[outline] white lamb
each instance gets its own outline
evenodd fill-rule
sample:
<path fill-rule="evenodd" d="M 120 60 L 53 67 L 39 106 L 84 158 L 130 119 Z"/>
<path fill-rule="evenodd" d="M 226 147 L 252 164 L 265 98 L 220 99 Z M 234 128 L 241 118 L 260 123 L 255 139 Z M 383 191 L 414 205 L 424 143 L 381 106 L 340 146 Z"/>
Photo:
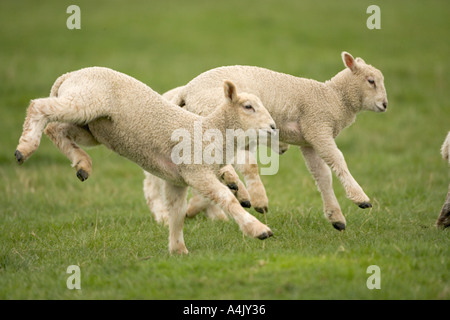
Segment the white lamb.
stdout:
<path fill-rule="evenodd" d="M 437 220 L 436 225 L 438 227 L 446 228 L 450 226 L 450 184 L 447 196 L 444 204 L 442 208 L 439 216 Z M 447 136 L 441 148 L 441 154 L 444 160 L 446 160 L 450 165 L 450 132 L 448 132 Z"/>
<path fill-rule="evenodd" d="M 47 126 L 45 131 L 59 149 L 71 160 L 80 180 L 85 180 L 91 174 L 91 159 L 76 143 L 91 145 L 103 144 L 119 154 L 140 165 L 143 169 L 165 180 L 162 186 L 164 203 L 169 212 L 169 251 L 177 253 L 188 253 L 183 238 L 183 227 L 187 205 L 186 198 L 188 185 L 192 187 L 201 195 L 217 204 L 236 221 L 243 232 L 248 236 L 264 239 L 272 235 L 271 229 L 243 209 L 229 188 L 220 182 L 218 177 L 225 164 L 174 164 L 171 155 L 172 149 L 179 142 L 171 140 L 174 130 L 182 128 L 192 134 L 194 122 L 201 121 L 203 131 L 213 127 L 224 133 L 226 129 L 260 129 L 272 132 L 275 127 L 273 120 L 256 95 L 243 93 L 237 94 L 236 88 L 232 82 L 226 81 L 222 85 L 226 99 L 220 99 L 218 107 L 206 117 L 199 116 L 185 110 L 169 102 L 143 83 L 129 76 L 107 68 L 93 67 L 64 74 L 58 78 L 52 88 L 50 97 L 32 100 L 28 108 L 22 134 L 15 155 L 20 165 L 38 148 L 43 130 Z"/>
<path fill-rule="evenodd" d="M 361 208 L 367 208 L 372 206 L 368 197 L 350 173 L 342 153 L 338 148 L 334 140 L 341 131 L 355 121 L 357 113 L 366 110 L 378 112 L 386 111 L 388 101 L 384 85 L 384 77 L 380 71 L 359 58 L 354 59 L 348 52 L 342 52 L 342 58 L 346 68 L 324 83 L 309 79 L 301 78 L 257 67 L 245 66 L 231 66 L 212 69 L 198 76 L 182 87 L 169 91 L 167 96 L 176 104 L 188 110 L 201 115 L 210 114 L 219 99 L 220 82 L 224 79 L 230 79 L 236 83 L 240 90 L 258 95 L 271 114 L 279 130 L 281 142 L 300 146 L 307 165 L 315 180 L 322 197 L 325 216 L 337 230 L 345 230 L 346 222 L 332 187 L 332 177 L 330 167 L 339 179 L 345 189 L 347 197 Z M 253 206 L 265 208 L 267 198 L 255 165 L 244 165 L 237 168 L 244 176 Z"/>

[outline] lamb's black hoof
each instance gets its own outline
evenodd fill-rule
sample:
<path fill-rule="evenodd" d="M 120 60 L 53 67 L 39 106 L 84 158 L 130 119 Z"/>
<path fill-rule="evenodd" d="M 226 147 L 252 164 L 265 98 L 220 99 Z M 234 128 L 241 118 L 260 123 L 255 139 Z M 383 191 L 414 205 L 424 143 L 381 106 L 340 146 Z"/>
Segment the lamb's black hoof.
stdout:
<path fill-rule="evenodd" d="M 370 208 L 372 207 L 372 204 L 368 202 L 365 202 L 358 204 L 359 207 L 363 209 Z"/>
<path fill-rule="evenodd" d="M 260 213 L 263 214 L 264 214 L 268 212 L 268 207 L 255 207 L 255 210 Z"/>
<path fill-rule="evenodd" d="M 81 181 L 85 181 L 89 176 L 87 172 L 82 169 L 79 169 L 76 174 L 79 180 Z"/>
<path fill-rule="evenodd" d="M 335 222 L 331 224 L 333 225 L 333 227 L 339 231 L 341 231 L 345 230 L 346 226 L 344 223 L 340 222 Z"/>
<path fill-rule="evenodd" d="M 273 232 L 271 231 L 267 231 L 269 232 L 263 232 L 260 236 L 259 234 L 258 239 L 263 240 L 268 238 L 272 236 L 273 236 Z"/>
<path fill-rule="evenodd" d="M 242 207 L 246 208 L 250 208 L 251 206 L 251 202 L 247 200 L 245 201 L 243 201 L 240 203 Z"/>
<path fill-rule="evenodd" d="M 231 183 L 226 186 L 229 188 L 229 189 L 237 191 L 238 189 L 238 187 L 236 183 Z"/>
<path fill-rule="evenodd" d="M 19 164 L 23 164 L 25 159 L 24 158 L 24 157 L 20 151 L 18 150 L 15 151 L 15 156 L 16 160 L 18 163 Z"/>

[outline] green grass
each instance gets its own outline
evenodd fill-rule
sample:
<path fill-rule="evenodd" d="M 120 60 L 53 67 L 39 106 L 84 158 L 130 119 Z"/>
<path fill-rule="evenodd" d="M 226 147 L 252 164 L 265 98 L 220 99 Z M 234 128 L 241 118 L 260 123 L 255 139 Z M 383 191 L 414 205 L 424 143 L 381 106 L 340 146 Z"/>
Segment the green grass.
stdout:
<path fill-rule="evenodd" d="M 434 224 L 446 195 L 449 179 L 447 166 L 439 156 L 439 148 L 449 128 L 450 74 L 449 3 L 445 1 L 380 1 L 382 30 L 367 30 L 366 25 L 368 1 L 172 1 L 76 1 L 81 8 L 82 30 L 67 30 L 66 25 L 68 1 L 0 1 L 0 299 L 450 299 L 449 231 L 436 231 Z M 143 198 L 141 168 L 102 147 L 88 151 L 93 158 L 93 175 L 84 183 L 79 182 L 67 159 L 44 137 L 37 153 L 22 167 L 15 165 L 13 156 L 29 100 L 47 95 L 55 79 L 64 72 L 95 65 L 110 67 L 134 76 L 161 92 L 183 84 L 205 70 L 222 65 L 250 64 L 324 81 L 343 68 L 339 54 L 344 49 L 383 70 L 389 101 L 389 111 L 385 114 L 362 113 L 352 126 L 341 133 L 337 140 L 352 173 L 373 201 L 374 208 L 361 211 L 347 199 L 340 184 L 335 180 L 335 189 L 347 222 L 347 231 L 339 233 L 323 218 L 321 198 L 297 148 L 293 147 L 281 158 L 278 175 L 263 177 L 270 200 L 270 211 L 265 218 L 251 209 L 251 213 L 269 224 L 276 236 L 265 241 L 244 237 L 234 222 L 213 222 L 201 216 L 185 222 L 185 238 L 190 255 L 181 257 L 168 255 L 168 230 L 153 221 Z M 81 291 L 66 289 L 68 265 L 78 265 L 81 269 Z M 381 290 L 368 290 L 366 268 L 377 264 L 381 271 Z"/>

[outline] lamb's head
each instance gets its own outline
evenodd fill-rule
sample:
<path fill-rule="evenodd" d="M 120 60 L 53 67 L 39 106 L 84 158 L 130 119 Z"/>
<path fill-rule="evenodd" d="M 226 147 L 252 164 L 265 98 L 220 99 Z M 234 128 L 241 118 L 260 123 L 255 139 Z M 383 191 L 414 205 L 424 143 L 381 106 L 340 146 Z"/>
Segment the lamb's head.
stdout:
<path fill-rule="evenodd" d="M 352 82 L 359 94 L 359 98 L 362 105 L 362 110 L 366 110 L 378 112 L 385 112 L 388 104 L 387 96 L 384 84 L 384 78 L 381 71 L 372 66 L 365 63 L 363 59 L 359 58 L 354 59 L 352 55 L 346 52 L 342 52 L 342 58 L 345 66 L 351 71 L 352 77 Z"/>
<path fill-rule="evenodd" d="M 224 90 L 226 101 L 226 108 L 230 111 L 230 115 L 234 122 L 233 129 L 241 129 L 245 131 L 252 129 L 265 131 L 270 134 L 275 133 L 276 127 L 275 122 L 258 97 L 252 94 L 242 92 L 238 94 L 236 87 L 231 81 L 226 80 L 224 83 Z"/>

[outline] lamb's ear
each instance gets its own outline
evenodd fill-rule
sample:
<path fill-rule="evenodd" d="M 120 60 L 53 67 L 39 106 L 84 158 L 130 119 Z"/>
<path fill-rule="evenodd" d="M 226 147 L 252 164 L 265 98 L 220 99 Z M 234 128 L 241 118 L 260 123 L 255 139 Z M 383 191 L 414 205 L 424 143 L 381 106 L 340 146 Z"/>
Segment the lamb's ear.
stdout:
<path fill-rule="evenodd" d="M 236 87 L 231 81 L 227 80 L 225 80 L 224 83 L 224 91 L 226 99 L 232 102 L 236 101 L 237 97 L 237 91 Z"/>
<path fill-rule="evenodd" d="M 342 52 L 341 56 L 345 66 L 351 70 L 353 72 L 355 72 L 357 69 L 357 63 L 355 60 L 352 55 L 347 52 Z"/>

